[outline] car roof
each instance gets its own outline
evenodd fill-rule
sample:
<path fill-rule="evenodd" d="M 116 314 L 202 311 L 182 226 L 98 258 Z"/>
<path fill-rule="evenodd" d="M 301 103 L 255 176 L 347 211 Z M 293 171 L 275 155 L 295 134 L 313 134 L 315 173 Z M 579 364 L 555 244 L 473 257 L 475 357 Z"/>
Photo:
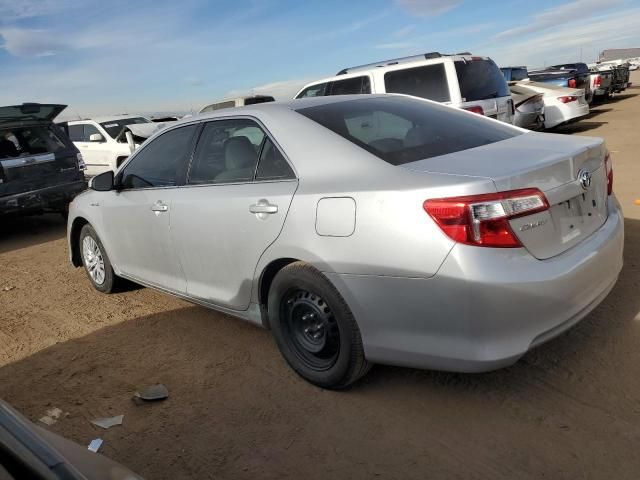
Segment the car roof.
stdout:
<path fill-rule="evenodd" d="M 68 121 L 69 124 L 84 123 L 82 122 L 92 121 L 98 123 L 112 122 L 125 119 L 138 118 L 147 118 L 142 115 L 137 115 L 121 114 L 123 115 L 102 116 L 87 118 L 79 120 Z"/>

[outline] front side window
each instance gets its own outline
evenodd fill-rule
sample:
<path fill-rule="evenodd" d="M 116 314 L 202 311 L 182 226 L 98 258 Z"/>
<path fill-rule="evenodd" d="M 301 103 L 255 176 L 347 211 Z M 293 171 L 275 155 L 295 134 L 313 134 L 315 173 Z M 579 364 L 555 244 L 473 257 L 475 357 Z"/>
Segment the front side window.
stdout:
<path fill-rule="evenodd" d="M 71 141 L 75 142 L 79 142 L 83 141 L 84 135 L 83 130 L 83 124 L 76 124 L 72 125 L 68 125 L 68 134 Z"/>
<path fill-rule="evenodd" d="M 123 170 L 121 183 L 124 189 L 139 188 L 163 187 L 176 185 L 179 171 L 186 161 L 191 152 L 193 137 L 198 125 L 190 125 L 168 131 L 153 140 L 141 149 Z"/>
<path fill-rule="evenodd" d="M 388 97 L 365 97 L 361 99 L 345 101 L 298 109 L 297 112 L 309 118 L 392 165 L 399 165 L 465 150 L 505 140 L 521 134 L 521 132 L 507 125 L 489 121 L 482 117 L 448 107 L 408 97 L 390 96 Z"/>
<path fill-rule="evenodd" d="M 189 179 L 190 184 L 242 182 L 252 181 L 265 135 L 261 128 L 253 121 L 245 119 L 233 119 L 208 122 L 203 129 L 192 163 Z"/>
<path fill-rule="evenodd" d="M 115 139 L 122 131 L 126 126 L 134 124 L 138 124 L 149 123 L 149 121 L 142 117 L 133 117 L 135 118 L 130 118 L 115 120 L 109 122 L 105 122 L 100 124 L 105 130 L 109 136 Z"/>
<path fill-rule="evenodd" d="M 87 142 L 91 141 L 90 140 L 91 135 L 98 134 L 102 135 L 99 131 L 94 125 L 88 124 L 84 124 L 83 135 L 83 140 L 81 141 Z"/>
<path fill-rule="evenodd" d="M 429 99 L 438 102 L 447 102 L 451 100 L 444 63 L 417 67 L 387 72 L 384 76 L 386 93 L 399 93 Z"/>
<path fill-rule="evenodd" d="M 339 95 L 362 94 L 371 94 L 371 89 L 370 80 L 368 76 L 362 76 L 341 80 L 330 82 L 330 88 L 329 95 Z"/>

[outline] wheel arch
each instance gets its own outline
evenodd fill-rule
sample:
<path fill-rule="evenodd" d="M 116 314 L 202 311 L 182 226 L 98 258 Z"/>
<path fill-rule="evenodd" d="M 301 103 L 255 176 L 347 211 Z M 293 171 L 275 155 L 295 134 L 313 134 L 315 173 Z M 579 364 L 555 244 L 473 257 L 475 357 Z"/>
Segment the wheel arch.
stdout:
<path fill-rule="evenodd" d="M 82 267 L 82 261 L 80 249 L 80 233 L 83 227 L 90 223 L 83 217 L 76 217 L 73 221 L 69 237 L 72 264 L 76 267 Z"/>
<path fill-rule="evenodd" d="M 300 261 L 299 259 L 287 257 L 273 260 L 265 266 L 259 278 L 258 287 L 258 298 L 260 307 L 262 323 L 265 328 L 270 329 L 270 326 L 268 316 L 268 297 L 270 288 L 273 281 L 278 272 L 288 265 L 292 263 Z"/>

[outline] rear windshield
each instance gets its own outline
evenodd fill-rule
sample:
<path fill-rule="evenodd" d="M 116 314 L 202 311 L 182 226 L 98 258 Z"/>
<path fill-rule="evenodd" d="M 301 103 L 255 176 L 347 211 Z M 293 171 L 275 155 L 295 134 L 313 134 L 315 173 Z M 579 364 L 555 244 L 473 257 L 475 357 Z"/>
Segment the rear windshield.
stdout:
<path fill-rule="evenodd" d="M 271 96 L 262 96 L 258 97 L 251 97 L 244 99 L 244 105 L 251 105 L 265 103 L 270 102 L 274 102 L 275 98 Z"/>
<path fill-rule="evenodd" d="M 62 131 L 57 132 L 50 126 L 33 126 L 31 127 L 19 127 L 14 128 L 0 129 L 0 159 L 11 158 L 51 153 L 56 153 L 67 148 L 61 136 Z"/>
<path fill-rule="evenodd" d="M 116 138 L 121 132 L 125 126 L 133 124 L 150 123 L 147 119 L 140 117 L 130 118 L 117 120 L 106 122 L 100 124 L 112 138 Z"/>
<path fill-rule="evenodd" d="M 458 61 L 454 61 L 459 83 L 462 100 L 464 102 L 477 101 L 502 97 L 510 95 L 507 83 L 503 75 L 495 63 L 491 60 L 479 59 L 481 60 Z"/>
<path fill-rule="evenodd" d="M 398 165 L 469 149 L 501 141 L 522 134 L 512 127 L 488 120 L 481 116 L 469 113 L 417 99 L 399 96 L 369 97 L 298 109 L 298 112 L 391 164 Z"/>

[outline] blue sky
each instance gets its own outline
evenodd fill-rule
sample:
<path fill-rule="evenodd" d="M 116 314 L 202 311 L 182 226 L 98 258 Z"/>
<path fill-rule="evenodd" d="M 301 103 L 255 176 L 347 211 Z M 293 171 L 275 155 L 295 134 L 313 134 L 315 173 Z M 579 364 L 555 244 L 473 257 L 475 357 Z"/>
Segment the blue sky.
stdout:
<path fill-rule="evenodd" d="M 20 103 L 24 101 L 58 102 L 70 104 L 69 113 L 85 116 L 110 113 L 168 111 L 187 111 L 227 96 L 248 93 L 270 93 L 279 98 L 290 98 L 303 83 L 330 75 L 347 66 L 431 51 L 450 52 L 469 51 L 494 58 L 499 64 L 524 64 L 531 67 L 580 59 L 593 62 L 602 48 L 640 47 L 640 0 L 584 0 L 562 1 L 540 0 L 388 0 L 303 2 L 292 0 L 236 0 L 232 1 L 176 0 L 97 1 L 91 0 L 0 0 L 0 105 Z"/>

